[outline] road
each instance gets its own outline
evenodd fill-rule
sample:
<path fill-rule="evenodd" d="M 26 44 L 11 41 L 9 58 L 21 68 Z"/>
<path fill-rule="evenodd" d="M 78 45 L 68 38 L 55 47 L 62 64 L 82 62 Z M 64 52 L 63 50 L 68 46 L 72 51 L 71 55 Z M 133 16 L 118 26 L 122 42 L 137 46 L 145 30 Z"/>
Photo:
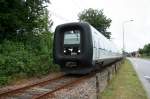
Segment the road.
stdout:
<path fill-rule="evenodd" d="M 134 58 L 128 58 L 131 62 L 133 65 L 133 66 L 137 73 L 139 77 L 139 78 L 141 81 L 146 91 L 149 98 L 147 99 L 150 99 L 150 60 L 146 59 Z"/>

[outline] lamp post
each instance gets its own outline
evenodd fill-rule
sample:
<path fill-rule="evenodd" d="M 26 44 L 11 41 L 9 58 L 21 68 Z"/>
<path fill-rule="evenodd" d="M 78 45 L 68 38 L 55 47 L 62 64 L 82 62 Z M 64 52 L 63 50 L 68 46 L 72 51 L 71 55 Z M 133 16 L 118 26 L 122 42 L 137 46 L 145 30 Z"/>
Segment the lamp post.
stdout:
<path fill-rule="evenodd" d="M 131 22 L 135 20 L 126 20 L 128 21 L 123 21 L 122 25 L 123 37 L 123 43 L 122 54 L 125 55 L 125 39 L 124 41 L 125 35 L 124 37 L 125 32 L 125 28 L 124 27 L 125 23 Z"/>

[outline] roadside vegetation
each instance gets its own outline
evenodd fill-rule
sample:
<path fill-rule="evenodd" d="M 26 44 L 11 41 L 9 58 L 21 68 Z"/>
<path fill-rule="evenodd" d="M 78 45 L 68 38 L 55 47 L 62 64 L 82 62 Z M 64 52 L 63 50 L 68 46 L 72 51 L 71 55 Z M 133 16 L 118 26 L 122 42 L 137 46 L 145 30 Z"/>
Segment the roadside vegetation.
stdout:
<path fill-rule="evenodd" d="M 133 68 L 129 60 L 125 60 L 124 64 L 121 67 L 117 74 L 112 80 L 111 82 L 101 95 L 102 99 L 147 99 L 147 96 L 145 90 L 144 90 L 142 85 L 141 84 L 141 83 L 138 78 L 136 73 Z"/>
<path fill-rule="evenodd" d="M 150 59 L 150 55 L 141 55 L 141 58 Z"/>
<path fill-rule="evenodd" d="M 150 59 L 150 43 L 148 44 L 146 44 L 143 48 L 139 49 L 139 53 L 140 53 L 142 58 L 146 58 Z"/>
<path fill-rule="evenodd" d="M 25 77 L 32 77 L 47 74 L 50 72 L 59 71 L 59 67 L 58 66 L 53 64 L 52 61 L 52 39 L 53 35 L 50 31 L 50 29 L 53 23 L 51 19 L 49 17 L 48 11 L 46 7 L 49 2 L 51 1 L 47 0 L 1 0 L 0 3 L 0 56 L 0 86 L 5 85 L 6 85 L 18 77 L 24 78 Z"/>
<path fill-rule="evenodd" d="M 45 34 L 35 37 L 31 40 L 33 41 L 28 40 L 25 44 L 22 42 L 13 41 L 7 40 L 3 40 L 0 45 L 0 85 L 5 85 L 9 83 L 12 80 L 19 76 L 22 77 L 31 77 L 38 76 L 42 75 L 47 74 L 50 72 L 58 71 L 59 69 L 59 67 L 58 66 L 53 64 L 52 61 L 52 46 L 51 34 L 49 33 L 45 33 Z"/>

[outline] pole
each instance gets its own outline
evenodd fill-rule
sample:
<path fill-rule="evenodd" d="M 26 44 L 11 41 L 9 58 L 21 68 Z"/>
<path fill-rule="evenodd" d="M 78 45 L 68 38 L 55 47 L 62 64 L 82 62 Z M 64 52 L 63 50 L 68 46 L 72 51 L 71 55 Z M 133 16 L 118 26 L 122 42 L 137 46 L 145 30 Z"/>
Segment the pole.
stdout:
<path fill-rule="evenodd" d="M 122 26 L 123 32 L 123 50 L 122 48 L 123 52 L 122 52 L 124 56 L 125 49 L 124 36 L 124 22 Z"/>
<path fill-rule="evenodd" d="M 126 20 L 128 21 L 124 21 L 122 24 L 122 28 L 123 36 L 123 44 L 122 53 L 124 57 L 125 55 L 125 26 L 124 28 L 125 23 L 127 23 L 135 20 Z"/>

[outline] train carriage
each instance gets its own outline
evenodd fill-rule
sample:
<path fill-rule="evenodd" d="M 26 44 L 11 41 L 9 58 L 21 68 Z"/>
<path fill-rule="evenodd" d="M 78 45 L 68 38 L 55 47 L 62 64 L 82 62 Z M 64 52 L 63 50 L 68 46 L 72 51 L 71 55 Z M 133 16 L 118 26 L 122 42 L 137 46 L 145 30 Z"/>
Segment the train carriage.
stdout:
<path fill-rule="evenodd" d="M 93 27 L 89 24 L 84 22 L 73 22 L 75 23 L 70 23 L 64 24 L 57 26 L 54 35 L 54 44 L 53 51 L 54 63 L 59 64 L 61 68 L 62 71 L 73 74 L 84 74 L 89 73 L 93 70 L 95 69 L 96 64 L 102 64 L 98 66 L 104 66 L 116 61 L 122 58 L 122 55 L 118 53 L 114 45 L 111 41 L 107 39 Z"/>

